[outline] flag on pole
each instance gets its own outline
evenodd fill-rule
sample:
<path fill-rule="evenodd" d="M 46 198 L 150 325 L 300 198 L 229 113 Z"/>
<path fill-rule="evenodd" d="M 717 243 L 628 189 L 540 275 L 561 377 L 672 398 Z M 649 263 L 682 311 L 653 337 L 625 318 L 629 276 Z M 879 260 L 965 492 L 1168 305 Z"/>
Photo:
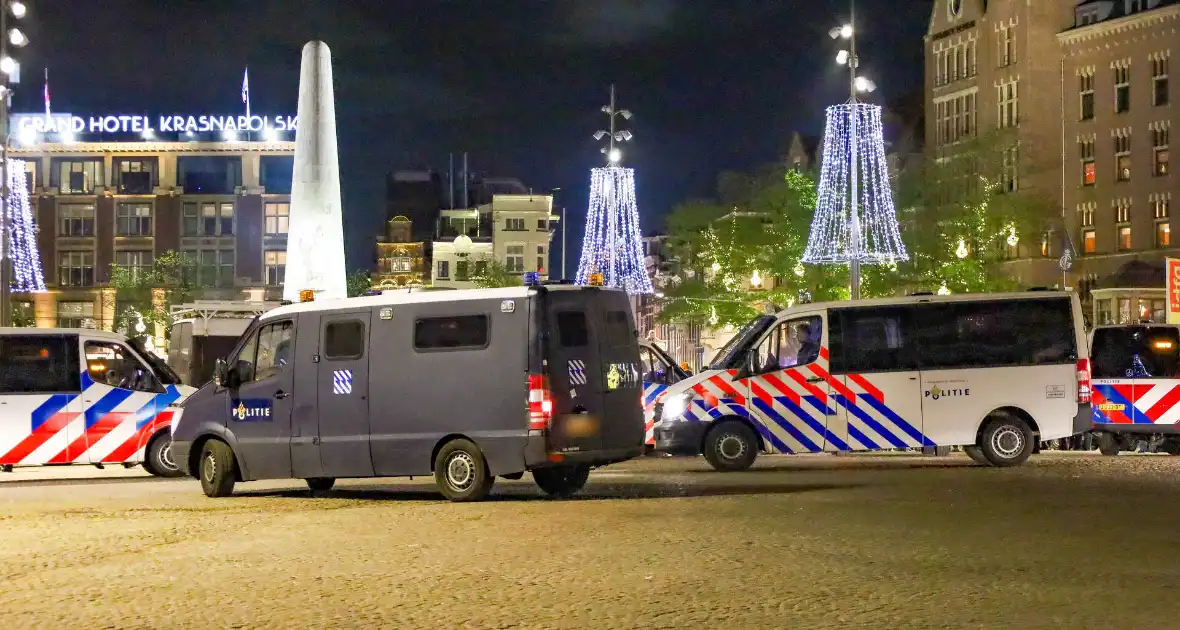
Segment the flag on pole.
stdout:
<path fill-rule="evenodd" d="M 1062 235 L 1063 239 L 1062 246 L 1062 252 L 1058 261 L 1059 267 L 1063 273 L 1070 271 L 1076 258 L 1077 254 L 1068 230 L 1063 224 Z"/>
<path fill-rule="evenodd" d="M 250 104 L 249 97 L 248 74 L 248 68 L 246 68 L 243 79 L 242 90 L 242 101 L 245 105 L 245 109 L 247 118 L 250 118 Z"/>
<path fill-rule="evenodd" d="M 48 123 L 51 119 L 50 92 L 48 82 L 48 69 L 45 67 L 45 77 L 43 94 L 44 98 L 45 112 L 46 122 Z"/>

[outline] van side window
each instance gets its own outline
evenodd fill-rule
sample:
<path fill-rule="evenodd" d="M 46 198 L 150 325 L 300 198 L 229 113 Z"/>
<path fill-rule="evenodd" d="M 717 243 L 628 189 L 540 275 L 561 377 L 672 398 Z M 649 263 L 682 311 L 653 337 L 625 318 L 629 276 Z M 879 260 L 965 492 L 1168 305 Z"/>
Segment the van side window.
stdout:
<path fill-rule="evenodd" d="M 254 380 L 254 369 L 256 358 L 259 335 L 259 331 L 255 331 L 242 347 L 238 354 L 237 361 L 235 365 L 242 383 L 249 382 Z"/>
<path fill-rule="evenodd" d="M 752 366 L 753 372 L 764 372 L 804 365 L 814 362 L 819 356 L 822 333 L 822 319 L 816 316 L 788 320 L 775 326 L 755 349 Z"/>
<path fill-rule="evenodd" d="M 668 384 L 669 376 L 667 367 L 661 359 L 653 352 L 647 348 L 641 348 L 640 355 L 643 373 L 643 381 L 651 383 Z"/>
<path fill-rule="evenodd" d="M 146 392 L 153 392 L 157 390 L 157 384 L 152 372 L 123 346 L 112 342 L 99 342 L 87 340 L 84 347 L 87 368 L 91 379 L 95 382 L 122 389 Z"/>
<path fill-rule="evenodd" d="M 324 335 L 325 341 L 323 352 L 325 360 L 352 360 L 361 358 L 364 354 L 365 338 L 365 326 L 363 322 L 355 320 L 329 322 L 326 326 Z"/>
<path fill-rule="evenodd" d="M 627 346 L 629 342 L 635 338 L 635 334 L 629 322 L 628 314 L 624 311 L 606 311 L 606 336 L 611 347 L 622 347 Z"/>
<path fill-rule="evenodd" d="M 896 307 L 838 309 L 832 312 L 832 325 L 830 333 L 830 371 L 834 374 L 917 370 L 915 342 L 909 329 L 910 313 L 908 307 Z"/>
<path fill-rule="evenodd" d="M 578 311 L 563 311 L 556 313 L 556 320 L 559 336 L 560 345 L 565 348 L 574 348 L 587 346 L 589 334 L 585 313 Z"/>
<path fill-rule="evenodd" d="M 294 346 L 294 323 L 288 320 L 267 325 L 260 329 L 257 358 L 255 367 L 253 380 L 262 380 L 278 373 L 292 362 Z"/>
<path fill-rule="evenodd" d="M 489 332 L 488 318 L 485 314 L 447 317 L 425 318 L 416 320 L 415 327 L 414 348 L 418 350 L 472 348 L 482 348 L 488 346 Z"/>
<path fill-rule="evenodd" d="M 918 309 L 918 336 L 922 339 L 921 364 L 924 369 L 952 369 L 959 368 L 1072 363 L 1077 356 L 1071 305 L 1069 299 L 1041 299 L 1037 300 L 1004 300 L 987 302 L 929 305 Z"/>
<path fill-rule="evenodd" d="M 2 335 L 0 339 L 0 393 L 78 392 L 81 388 L 77 352 L 77 337 L 65 335 Z"/>

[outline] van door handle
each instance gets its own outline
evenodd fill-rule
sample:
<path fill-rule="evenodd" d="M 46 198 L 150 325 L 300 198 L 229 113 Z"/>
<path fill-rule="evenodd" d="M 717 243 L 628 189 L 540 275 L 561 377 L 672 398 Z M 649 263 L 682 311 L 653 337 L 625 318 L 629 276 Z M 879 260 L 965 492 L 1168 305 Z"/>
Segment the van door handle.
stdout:
<path fill-rule="evenodd" d="M 815 383 L 822 382 L 824 378 L 816 376 L 818 377 L 814 377 L 808 378 L 805 380 L 809 383 Z"/>
<path fill-rule="evenodd" d="M 280 390 L 274 394 L 274 398 L 279 399 L 283 399 L 289 396 L 289 394 Z"/>

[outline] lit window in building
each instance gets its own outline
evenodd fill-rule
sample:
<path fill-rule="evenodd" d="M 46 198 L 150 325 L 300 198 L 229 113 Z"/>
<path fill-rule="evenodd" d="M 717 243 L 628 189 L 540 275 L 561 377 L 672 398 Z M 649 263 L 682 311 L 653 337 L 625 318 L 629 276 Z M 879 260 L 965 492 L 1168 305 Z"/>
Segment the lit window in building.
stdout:
<path fill-rule="evenodd" d="M 205 202 L 203 203 L 184 203 L 182 210 L 182 236 L 229 236 L 233 234 L 234 212 L 233 202 Z"/>
<path fill-rule="evenodd" d="M 1094 106 L 1095 102 L 1094 83 L 1094 73 L 1093 69 L 1086 69 L 1079 74 L 1080 110 L 1080 120 L 1090 120 L 1094 118 Z"/>
<path fill-rule="evenodd" d="M 1119 130 L 1114 137 L 1116 172 L 1116 180 L 1124 182 L 1131 180 L 1131 139 L 1129 130 Z"/>
<path fill-rule="evenodd" d="M 1091 186 L 1095 184 L 1097 177 L 1095 159 L 1095 141 L 1092 139 L 1087 139 L 1079 142 L 1079 152 L 1081 161 L 1082 179 L 1083 186 Z"/>
<path fill-rule="evenodd" d="M 1130 200 L 1126 199 L 1119 199 L 1114 202 L 1113 206 L 1115 209 L 1115 219 L 1116 223 L 1125 223 L 1130 221 L 1130 217 L 1131 207 Z"/>
<path fill-rule="evenodd" d="M 38 178 L 38 162 L 31 160 L 24 161 L 26 174 L 26 183 L 27 191 L 31 194 L 35 193 L 37 188 L 41 183 Z"/>
<path fill-rule="evenodd" d="M 1158 248 L 1165 248 L 1170 246 L 1170 223 L 1165 221 L 1161 222 L 1157 222 L 1155 232 L 1155 246 Z"/>
<path fill-rule="evenodd" d="M 285 281 L 286 251 L 278 250 L 272 250 L 264 252 L 264 271 L 266 284 L 272 286 L 282 285 Z"/>
<path fill-rule="evenodd" d="M 1001 190 L 1004 192 L 1015 192 L 1018 188 L 1019 158 L 1019 153 L 1018 146 L 1013 146 L 1003 150 L 1002 157 Z"/>
<path fill-rule="evenodd" d="M 1115 99 L 1115 109 L 1116 113 L 1124 113 L 1130 110 L 1130 72 L 1129 61 L 1116 62 L 1114 69 Z"/>
<path fill-rule="evenodd" d="M 508 218 L 506 221 L 505 231 L 526 231 L 524 218 Z"/>
<path fill-rule="evenodd" d="M 54 159 L 51 174 L 51 186 L 57 186 L 61 195 L 76 194 L 94 194 L 96 187 L 104 185 L 103 160 L 83 159 Z"/>
<path fill-rule="evenodd" d="M 1118 298 L 1117 302 L 1118 306 L 1118 324 L 1124 324 L 1131 323 L 1131 302 L 1130 298 Z"/>
<path fill-rule="evenodd" d="M 186 249 L 181 252 L 185 259 L 185 266 L 184 271 L 186 280 L 193 285 L 201 287 L 234 287 L 235 265 L 235 254 L 233 249 Z"/>
<path fill-rule="evenodd" d="M 1159 219 L 1170 218 L 1170 193 L 1164 193 L 1159 195 L 1153 195 L 1150 200 L 1154 210 L 1154 218 Z"/>
<path fill-rule="evenodd" d="M 449 279 L 449 261 L 443 260 L 439 260 L 437 263 L 437 277 L 440 279 Z"/>
<path fill-rule="evenodd" d="M 64 251 L 59 253 L 58 264 L 59 285 L 65 287 L 86 287 L 94 285 L 94 251 Z"/>
<path fill-rule="evenodd" d="M 1156 106 L 1164 106 L 1169 104 L 1169 92 L 1168 69 L 1169 61 L 1168 52 L 1154 54 L 1152 61 L 1153 73 L 1153 104 Z"/>
<path fill-rule="evenodd" d="M 537 245 L 536 270 L 540 273 L 544 273 L 547 265 L 545 255 L 546 253 L 544 245 Z"/>
<path fill-rule="evenodd" d="M 1081 226 L 1086 227 L 1092 227 L 1094 224 L 1094 206 L 1092 202 L 1090 203 L 1086 203 L 1078 205 L 1079 221 Z"/>
<path fill-rule="evenodd" d="M 270 235 L 287 235 L 289 227 L 289 217 L 290 203 L 265 203 L 265 234 Z"/>
<path fill-rule="evenodd" d="M 1131 230 L 1130 226 L 1122 226 L 1118 228 L 1118 249 L 1121 251 L 1126 251 L 1132 249 Z"/>
<path fill-rule="evenodd" d="M 1101 300 L 1095 300 L 1096 310 L 1096 320 L 1098 325 L 1107 325 L 1113 323 L 1113 321 L 1110 299 L 1103 299 Z"/>
<path fill-rule="evenodd" d="M 152 203 L 120 203 L 116 209 L 116 236 L 152 236 Z"/>
<path fill-rule="evenodd" d="M 58 301 L 57 306 L 57 326 L 63 328 L 79 328 L 94 326 L 94 303 L 90 301 Z"/>
<path fill-rule="evenodd" d="M 114 184 L 119 194 L 152 194 L 156 182 L 156 175 L 157 163 L 156 158 L 114 158 L 113 169 L 117 180 Z"/>
<path fill-rule="evenodd" d="M 1152 132 L 1153 138 L 1153 174 L 1156 176 L 1166 176 L 1169 172 L 1169 151 L 1170 127 L 1167 121 L 1156 123 Z"/>
<path fill-rule="evenodd" d="M 1008 66 L 1016 62 L 1015 39 L 1015 26 L 1011 24 L 1007 24 L 1001 26 L 997 32 L 998 53 L 997 58 L 1001 67 Z"/>
<path fill-rule="evenodd" d="M 524 245 L 507 245 L 506 265 L 507 271 L 514 273 L 523 273 L 524 269 Z"/>
<path fill-rule="evenodd" d="M 1013 80 L 1001 84 L 997 86 L 998 113 L 998 128 L 1009 128 L 1017 126 L 1019 122 L 1018 103 L 1018 80 Z"/>
<path fill-rule="evenodd" d="M 1083 252 L 1089 254 L 1097 252 L 1096 237 L 1096 233 L 1094 229 L 1083 230 L 1082 240 L 1083 244 Z"/>
<path fill-rule="evenodd" d="M 145 278 L 151 273 L 154 259 L 153 251 L 143 250 L 121 250 L 115 252 L 115 264 L 120 268 L 130 274 L 132 278 L 139 280 Z"/>
<path fill-rule="evenodd" d="M 93 236 L 95 228 L 95 206 L 90 204 L 62 204 L 57 207 L 58 221 L 58 236 L 69 237 L 80 237 Z"/>

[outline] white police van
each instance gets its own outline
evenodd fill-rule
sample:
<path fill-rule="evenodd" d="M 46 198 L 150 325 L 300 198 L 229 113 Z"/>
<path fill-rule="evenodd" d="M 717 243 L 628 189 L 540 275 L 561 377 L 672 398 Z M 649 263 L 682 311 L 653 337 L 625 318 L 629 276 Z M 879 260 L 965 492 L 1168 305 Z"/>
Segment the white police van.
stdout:
<path fill-rule="evenodd" d="M 1091 428 L 1090 371 L 1080 303 L 1075 293 L 1031 292 L 1027 293 L 908 297 L 801 305 L 755 319 L 724 346 L 706 370 L 668 389 L 656 410 L 660 420 L 655 429 L 657 451 L 683 455 L 703 454 L 717 470 L 741 470 L 750 467 L 758 453 L 798 453 L 930 448 L 960 445 L 977 462 L 1001 467 L 1025 462 L 1040 441 L 1072 436 Z"/>
<path fill-rule="evenodd" d="M 136 341 L 105 331 L 76 329 L 0 328 L 0 469 L 7 471 L 19 466 L 86 464 L 101 468 L 110 463 L 128 467 L 139 464 L 156 476 L 180 476 L 184 474 L 171 456 L 169 427 L 175 404 L 196 390 L 181 384 L 177 375 Z"/>
<path fill-rule="evenodd" d="M 544 493 L 569 497 L 585 485 L 590 469 L 642 455 L 644 449 L 638 342 L 626 293 L 617 290 L 561 285 L 493 289 L 400 292 L 282 306 L 257 317 L 217 372 L 217 377 L 185 401 L 173 424 L 173 452 L 188 473 L 199 478 L 207 496 L 229 496 L 238 480 L 303 478 L 313 490 L 330 490 L 336 478 L 434 476 L 442 494 L 451 500 L 468 501 L 486 498 L 497 476 L 518 480 L 528 470 Z"/>

